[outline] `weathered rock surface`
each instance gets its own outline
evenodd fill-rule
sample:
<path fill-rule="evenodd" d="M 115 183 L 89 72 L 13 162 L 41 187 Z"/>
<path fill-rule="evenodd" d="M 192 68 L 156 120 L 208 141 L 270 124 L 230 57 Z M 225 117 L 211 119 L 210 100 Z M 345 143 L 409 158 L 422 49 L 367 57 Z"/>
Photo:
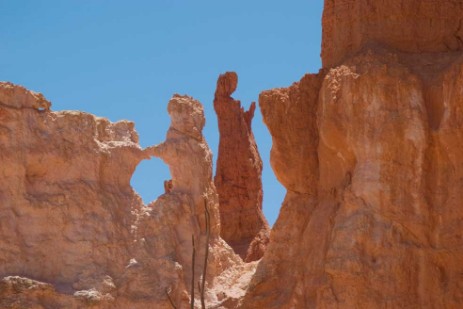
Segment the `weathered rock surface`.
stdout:
<path fill-rule="evenodd" d="M 461 182 L 463 161 L 460 144 L 463 133 L 463 89 L 463 53 L 439 44 L 459 26 L 463 1 L 325 1 L 323 55 L 325 68 L 315 75 L 308 75 L 291 87 L 263 92 L 258 101 L 273 139 L 271 162 L 277 177 L 288 190 L 280 215 L 272 231 L 270 243 L 253 279 L 243 302 L 243 308 L 458 308 L 463 306 L 463 226 L 461 205 L 463 201 Z M 437 26 L 432 31 L 423 25 L 427 22 Z M 397 20 L 401 28 L 396 28 L 391 20 Z"/>
<path fill-rule="evenodd" d="M 262 163 L 252 131 L 251 125 L 256 103 L 252 103 L 248 111 L 244 111 L 239 100 L 234 100 L 231 96 L 237 87 L 238 79 L 237 74 L 232 71 L 219 76 L 214 101 L 214 108 L 217 113 L 220 137 L 216 173 L 214 180 L 219 196 L 221 224 L 221 236 L 244 260 L 248 262 L 257 260 L 261 258 L 269 239 L 270 229 L 262 211 L 262 202 L 263 196 L 261 175 L 262 171 Z"/>
<path fill-rule="evenodd" d="M 317 74 L 309 74 L 288 88 L 265 91 L 259 97 L 260 108 L 273 139 L 271 163 L 277 177 L 287 190 L 280 215 L 273 229 L 263 258 L 258 262 L 244 263 L 221 238 L 219 199 L 212 178 L 212 155 L 201 133 L 205 121 L 201 104 L 190 97 L 175 95 L 169 103 L 168 110 L 172 120 L 165 143 L 141 150 L 132 123 L 125 121 L 115 123 L 80 112 L 50 112 L 50 103 L 41 95 L 8 83 L 0 83 L 0 276 L 0 308 L 170 308 L 167 292 L 180 309 L 188 307 L 192 275 L 199 281 L 206 252 L 205 204 L 212 214 L 205 296 L 209 308 L 463 308 L 463 102 L 463 54 L 460 43 L 462 1 L 345 1 L 331 0 L 325 2 L 323 54 L 324 68 Z M 137 163 L 152 156 L 159 157 L 169 165 L 173 180 L 166 182 L 166 192 L 146 208 L 130 186 L 130 179 Z M 254 149 L 250 125 L 253 109 L 245 113 L 230 96 L 236 88 L 237 77 L 229 74 L 219 80 L 215 101 L 230 102 L 238 121 L 246 151 Z M 197 247 L 196 264 L 191 261 L 192 236 Z M 253 236 L 255 243 L 264 239 L 259 229 Z M 199 294 L 196 288 L 196 304 L 199 308 Z"/>
<path fill-rule="evenodd" d="M 379 45 L 402 52 L 415 53 L 458 51 L 463 50 L 463 2 L 459 0 L 391 0 L 387 1 L 367 0 L 331 0 L 325 2 L 323 17 L 323 31 L 322 58 L 324 67 L 332 67 L 340 64 L 348 58 L 366 47 Z"/>
<path fill-rule="evenodd" d="M 0 83 L 0 183 L 0 276 L 11 275 L 21 275 L 51 283 L 60 291 L 74 291 L 92 289 L 107 277 L 113 278 L 124 271 L 130 256 L 131 223 L 134 219 L 132 212 L 142 206 L 141 200 L 130 186 L 130 178 L 137 164 L 146 156 L 138 144 L 138 138 L 132 123 L 125 121 L 111 123 L 106 119 L 75 111 L 58 112 L 40 111 L 40 107 L 49 105 L 42 96 L 10 83 Z"/>
<path fill-rule="evenodd" d="M 131 306 L 143 299 L 143 304 L 149 306 L 163 300 L 166 307 L 170 306 L 166 301 L 166 291 L 168 291 L 175 304 L 181 307 L 188 307 L 193 267 L 195 275 L 196 304 L 199 304 L 199 294 L 196 285 L 200 280 L 203 269 L 206 241 L 205 208 L 207 204 L 211 222 L 207 270 L 206 301 L 209 306 L 227 302 L 230 306 L 241 298 L 255 266 L 245 266 L 234 252 L 220 237 L 220 223 L 218 199 L 215 187 L 212 180 L 212 154 L 202 134 L 205 121 L 202 104 L 190 97 L 175 95 L 168 104 L 168 111 L 171 118 L 171 124 L 164 143 L 145 149 L 147 154 L 160 158 L 169 166 L 172 178 L 170 191 L 160 197 L 141 212 L 136 227 L 137 250 L 134 256 L 137 262 L 128 270 L 125 295 L 135 295 L 126 303 Z M 196 265 L 192 265 L 192 236 L 195 240 L 196 256 Z M 247 273 L 247 279 L 241 280 L 240 276 Z M 228 282 L 221 277 L 229 278 Z"/>
<path fill-rule="evenodd" d="M 207 203 L 211 216 L 211 230 L 205 295 L 207 304 L 234 306 L 244 293 L 256 263 L 246 265 L 219 236 L 220 226 L 217 194 L 212 179 L 212 155 L 201 133 L 205 121 L 201 104 L 189 97 L 174 96 L 168 105 L 172 123 L 164 143 L 144 150 L 140 148 L 132 123 L 125 121 L 115 123 L 80 112 L 51 112 L 49 102 L 41 95 L 8 83 L 0 83 L 0 238 L 0 279 L 0 308 L 7 308 L 170 308 L 166 291 L 180 309 L 188 305 L 192 268 L 191 262 L 192 236 L 196 239 L 197 253 L 194 270 L 198 282 L 202 273 L 206 243 L 204 207 Z M 161 158 L 169 165 L 173 179 L 171 190 L 146 207 L 130 185 L 130 179 L 137 163 L 154 155 Z M 199 306 L 199 293 L 196 288 L 195 297 Z"/>

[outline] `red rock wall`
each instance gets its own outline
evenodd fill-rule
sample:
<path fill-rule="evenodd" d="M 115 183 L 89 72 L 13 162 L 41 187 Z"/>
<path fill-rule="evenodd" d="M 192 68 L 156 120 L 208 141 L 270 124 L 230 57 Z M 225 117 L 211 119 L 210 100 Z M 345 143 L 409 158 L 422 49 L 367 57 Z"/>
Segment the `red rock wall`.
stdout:
<path fill-rule="evenodd" d="M 410 63 L 410 58 L 401 59 L 400 55 L 368 52 L 328 71 L 320 85 L 323 75 L 306 76 L 298 83 L 285 90 L 278 89 L 261 93 L 260 102 L 265 121 L 273 135 L 272 164 L 278 177 L 288 190 L 280 215 L 272 231 L 270 243 L 244 300 L 244 308 L 378 308 L 386 305 L 392 308 L 413 308 L 417 307 L 458 308 L 462 306 L 463 266 L 463 213 L 460 206 L 463 201 L 461 182 L 463 161 L 459 142 L 463 134 L 463 119 L 460 112 L 463 108 L 463 56 L 458 56 L 444 69 L 429 77 L 402 63 Z M 289 180 L 304 176 L 313 181 L 304 183 L 312 191 L 297 192 Z M 310 154 L 294 159 L 301 153 L 302 140 L 311 140 Z M 311 171 L 289 174 L 293 162 L 297 166 L 311 167 Z M 304 89 L 312 89 L 311 95 L 289 99 L 288 93 L 302 93 Z M 301 105 L 305 106 L 305 119 L 290 112 Z M 299 136 L 292 145 L 288 144 L 286 135 Z M 284 112 L 290 118 L 282 123 L 279 113 Z M 312 124 L 312 129 L 304 129 L 299 123 Z M 280 158 L 288 158 L 285 164 L 280 164 Z M 289 147 L 282 148 L 277 145 L 286 143 Z"/>
<path fill-rule="evenodd" d="M 455 51 L 463 49 L 463 2 L 459 0 L 390 0 L 386 1 L 370 0 L 330 0 L 325 2 L 323 17 L 323 31 L 322 58 L 324 67 L 332 67 L 339 64 L 368 45 L 382 45 L 390 49 L 394 49 L 398 51 L 416 53 Z"/>
<path fill-rule="evenodd" d="M 272 166 L 278 178 L 288 190 L 264 258 L 260 263 L 243 303 L 243 308 L 457 308 L 463 307 L 463 221 L 462 202 L 463 154 L 459 146 L 463 133 L 463 83 L 463 54 L 455 47 L 440 45 L 443 38 L 459 24 L 462 1 L 423 2 L 385 1 L 325 1 L 323 55 L 325 68 L 316 75 L 309 75 L 290 87 L 262 92 L 259 102 L 265 122 L 273 137 Z M 439 32 L 417 26 L 424 22 L 435 23 L 431 15 L 450 28 L 442 26 Z M 400 16 L 410 17 L 399 29 L 390 23 L 392 19 L 400 21 Z M 369 44 L 371 38 L 382 44 Z M 301 155 L 306 144 L 307 154 Z M 359 25 L 349 24 L 356 19 Z M 415 38 L 408 34 L 414 30 Z"/>

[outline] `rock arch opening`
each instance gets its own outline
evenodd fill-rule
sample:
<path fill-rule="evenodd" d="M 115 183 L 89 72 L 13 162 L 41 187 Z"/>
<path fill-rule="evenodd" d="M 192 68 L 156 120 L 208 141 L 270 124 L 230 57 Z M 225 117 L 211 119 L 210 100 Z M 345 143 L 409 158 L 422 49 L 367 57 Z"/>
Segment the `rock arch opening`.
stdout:
<path fill-rule="evenodd" d="M 168 166 L 161 160 L 154 157 L 148 160 L 144 160 L 139 163 L 131 179 L 131 186 L 141 197 L 145 205 L 146 205 L 155 200 L 161 195 L 165 193 L 167 182 L 172 178 Z"/>

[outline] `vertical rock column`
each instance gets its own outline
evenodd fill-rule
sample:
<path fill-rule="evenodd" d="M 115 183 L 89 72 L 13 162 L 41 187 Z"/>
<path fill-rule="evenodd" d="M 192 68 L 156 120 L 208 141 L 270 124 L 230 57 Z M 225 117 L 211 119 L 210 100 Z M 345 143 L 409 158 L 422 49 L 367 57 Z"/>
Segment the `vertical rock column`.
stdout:
<path fill-rule="evenodd" d="M 221 223 L 221 235 L 243 259 L 248 262 L 260 259 L 263 254 L 269 238 L 269 226 L 262 212 L 262 200 L 263 196 L 261 176 L 262 170 L 262 163 L 251 128 L 251 124 L 255 109 L 255 102 L 252 103 L 249 110 L 245 111 L 238 100 L 234 100 L 230 95 L 236 90 L 238 79 L 237 74 L 233 72 L 228 72 L 219 76 L 214 101 L 214 108 L 217 114 L 220 136 L 219 149 L 215 182 L 219 196 Z"/>

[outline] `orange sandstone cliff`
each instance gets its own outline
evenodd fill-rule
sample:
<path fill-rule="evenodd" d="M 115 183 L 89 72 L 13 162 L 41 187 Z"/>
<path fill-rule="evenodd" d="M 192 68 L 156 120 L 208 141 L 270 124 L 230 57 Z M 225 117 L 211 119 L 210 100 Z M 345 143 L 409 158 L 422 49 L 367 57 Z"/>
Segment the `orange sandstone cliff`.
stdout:
<path fill-rule="evenodd" d="M 245 296 L 243 308 L 461 308 L 463 304 L 463 182 L 463 152 L 461 146 L 463 135 L 463 76 L 462 29 L 463 1 L 366 1 L 326 0 L 323 18 L 323 41 L 322 56 L 324 67 L 318 74 L 305 75 L 299 82 L 287 88 L 265 91 L 260 95 L 259 104 L 273 139 L 271 162 L 276 175 L 287 191 L 280 215 L 272 231 L 270 243 Z"/>
<path fill-rule="evenodd" d="M 220 199 L 212 179 L 212 155 L 201 133 L 205 121 L 201 104 L 190 97 L 175 95 L 167 105 L 172 122 L 164 143 L 145 149 L 140 148 L 132 123 L 125 121 L 115 123 L 81 112 L 52 112 L 48 101 L 41 95 L 8 83 L 0 83 L 0 272 L 0 308 L 171 308 L 167 294 L 180 309 L 189 307 L 192 276 L 200 278 L 206 239 L 204 204 L 208 205 L 211 215 L 211 230 L 205 295 L 208 308 L 463 308 L 463 77 L 462 26 L 463 0 L 420 1 L 408 0 L 326 0 L 323 21 L 322 70 L 317 74 L 309 74 L 289 87 L 265 91 L 260 94 L 259 106 L 272 137 L 271 164 L 276 176 L 287 190 L 279 217 L 272 230 L 269 243 L 260 262 L 244 263 L 221 238 Z M 168 192 L 146 207 L 128 183 L 139 161 L 157 156 L 169 165 L 173 180 Z M 236 78 L 228 74 L 232 81 L 219 85 L 220 99 L 240 107 L 230 96 L 236 87 Z M 197 241 L 197 260 L 192 264 L 192 237 Z M 196 308 L 200 308 L 199 293 L 195 290 Z"/>
<path fill-rule="evenodd" d="M 270 229 L 262 211 L 262 202 L 263 196 L 261 175 L 262 171 L 262 163 L 251 128 L 251 124 L 255 109 L 255 103 L 252 103 L 249 110 L 245 111 L 238 100 L 234 100 L 231 95 L 236 89 L 238 81 L 237 73 L 227 72 L 218 78 L 214 101 L 214 108 L 217 114 L 220 136 L 216 173 L 214 180 L 219 197 L 221 224 L 221 237 L 246 261 L 253 261 L 261 258 L 268 242 Z"/>
<path fill-rule="evenodd" d="M 326 0 L 323 15 L 323 28 L 322 59 L 324 67 L 332 67 L 340 64 L 366 47 L 377 47 L 381 46 L 397 51 L 414 54 L 459 51 L 463 51 L 463 9 L 462 0 L 386 0 L 382 1 L 370 0 Z"/>

